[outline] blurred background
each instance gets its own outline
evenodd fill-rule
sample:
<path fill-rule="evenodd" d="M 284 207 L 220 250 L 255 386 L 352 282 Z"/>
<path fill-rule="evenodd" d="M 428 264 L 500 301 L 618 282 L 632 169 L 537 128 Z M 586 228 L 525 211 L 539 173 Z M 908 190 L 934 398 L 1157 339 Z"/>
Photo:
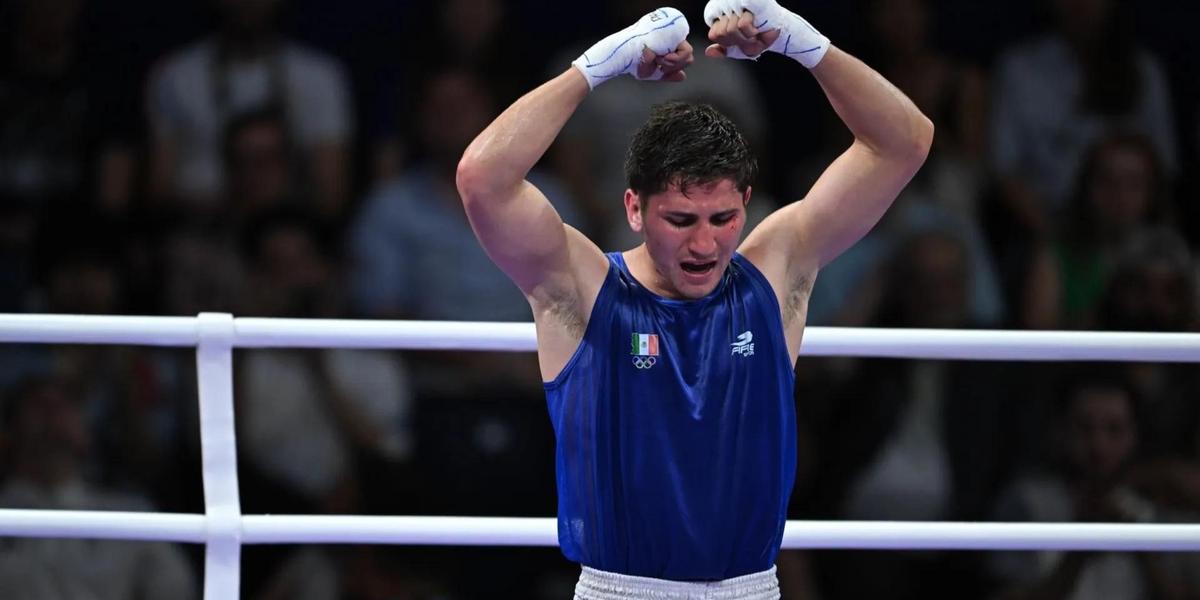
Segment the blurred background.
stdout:
<path fill-rule="evenodd" d="M 520 93 L 564 70 L 585 47 L 660 3 L 647 1 L 405 0 L 0 0 L 0 312 L 161 315 L 224 311 L 247 316 L 529 321 L 522 295 L 489 263 L 472 236 L 453 187 L 455 162 L 471 138 Z M 1181 0 L 847 0 L 785 3 L 904 90 L 935 122 L 939 131 L 929 162 L 874 231 L 820 274 L 810 303 L 812 325 L 1097 330 L 1196 331 L 1200 118 L 1200 4 Z M 796 368 L 801 463 L 790 518 L 823 519 L 1194 522 L 1200 508 L 1200 372 L 1188 365 L 1001 363 L 802 358 Z M 554 515 L 553 438 L 532 354 L 257 350 L 236 353 L 235 378 L 242 503 L 246 513 Z M 203 512 L 193 351 L 155 348 L 0 345 L 0 507 Z M 613 80 L 593 93 L 531 176 L 569 222 L 612 251 L 635 245 L 621 209 L 624 146 L 653 103 L 676 98 L 710 102 L 738 121 L 758 151 L 763 170 L 750 207 L 755 218 L 799 197 L 850 139 L 809 75 L 789 61 L 769 56 L 756 64 L 699 59 L 679 86 Z M 785 598 L 1200 598 L 1200 563 L 1190 554 L 785 551 L 779 563 Z M 569 598 L 578 571 L 553 549 L 282 546 L 244 549 L 243 598 L 368 599 Z M 108 541 L 0 539 L 0 597 L 29 600 L 198 598 L 203 565 L 200 547 Z M 678 1 L 700 38 L 702 1 Z"/>

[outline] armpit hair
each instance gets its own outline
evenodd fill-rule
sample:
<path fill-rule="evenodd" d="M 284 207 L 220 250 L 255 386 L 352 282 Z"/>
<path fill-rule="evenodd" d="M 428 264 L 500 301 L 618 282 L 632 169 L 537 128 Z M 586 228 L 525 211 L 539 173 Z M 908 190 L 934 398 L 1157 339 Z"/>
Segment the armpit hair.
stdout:
<path fill-rule="evenodd" d="M 785 316 L 784 321 L 784 327 L 790 326 L 798 318 L 802 318 L 806 315 L 808 302 L 813 286 L 813 277 L 809 275 L 802 275 L 792 280 L 786 295 L 783 310 Z"/>
<path fill-rule="evenodd" d="M 563 290 L 546 295 L 538 301 L 542 306 L 542 312 L 560 326 L 572 337 L 582 337 L 587 327 L 580 310 L 579 294 L 573 291 Z"/>

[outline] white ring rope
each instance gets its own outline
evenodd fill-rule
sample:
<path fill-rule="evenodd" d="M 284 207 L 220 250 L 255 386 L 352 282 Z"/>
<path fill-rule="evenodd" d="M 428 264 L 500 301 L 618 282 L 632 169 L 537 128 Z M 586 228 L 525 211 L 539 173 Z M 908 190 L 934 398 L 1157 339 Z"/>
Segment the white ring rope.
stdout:
<path fill-rule="evenodd" d="M 807 356 L 845 356 L 971 360 L 1200 362 L 1200 334 L 1182 333 L 899 329 L 808 327 L 800 354 Z M 537 343 L 532 323 L 493 323 L 471 322 L 276 319 L 235 317 L 232 346 L 242 348 L 356 348 L 438 350 L 534 351 Z M 123 317 L 105 316 L 0 314 L 0 343 L 117 344 L 190 347 L 198 344 L 198 319 L 194 317 Z"/>
<path fill-rule="evenodd" d="M 1152 551 L 1200 551 L 1200 525 L 1187 524 L 888 522 L 866 521 L 788 521 L 782 547 L 790 549 L 1029 550 Z M 558 546 L 556 520 L 551 518 L 476 517 L 249 515 L 240 517 L 241 544 L 312 544 L 367 543 L 371 544 L 547 547 Z M 110 539 L 204 543 L 207 538 L 204 515 L 84 511 L 0 510 L 0 529 L 5 536 Z"/>
<path fill-rule="evenodd" d="M 555 546 L 557 541 L 554 519 L 441 517 L 307 516 L 243 516 L 239 507 L 232 402 L 232 348 L 358 348 L 535 351 L 535 330 L 530 323 L 496 323 L 235 318 L 225 313 L 204 313 L 197 317 L 154 317 L 0 314 L 0 343 L 147 345 L 197 348 L 206 515 L 186 514 L 67 511 L 0 510 L 0 536 L 98 538 L 206 543 L 205 600 L 238 597 L 241 544 L 368 543 L 445 545 Z M 857 329 L 808 327 L 801 353 L 807 356 L 852 356 L 971 360 L 1200 362 L 1200 334 Z M 788 521 L 783 542 L 784 548 L 1085 550 L 1104 551 L 1200 551 L 1200 525 Z"/>

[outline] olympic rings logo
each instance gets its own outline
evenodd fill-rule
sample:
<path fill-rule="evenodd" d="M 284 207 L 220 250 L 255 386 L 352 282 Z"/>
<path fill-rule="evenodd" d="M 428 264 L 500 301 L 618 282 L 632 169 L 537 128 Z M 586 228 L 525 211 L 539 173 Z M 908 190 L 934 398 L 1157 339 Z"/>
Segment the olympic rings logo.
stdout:
<path fill-rule="evenodd" d="M 656 364 L 656 357 L 652 356 L 633 356 L 633 365 L 638 369 L 648 369 L 652 367 Z"/>

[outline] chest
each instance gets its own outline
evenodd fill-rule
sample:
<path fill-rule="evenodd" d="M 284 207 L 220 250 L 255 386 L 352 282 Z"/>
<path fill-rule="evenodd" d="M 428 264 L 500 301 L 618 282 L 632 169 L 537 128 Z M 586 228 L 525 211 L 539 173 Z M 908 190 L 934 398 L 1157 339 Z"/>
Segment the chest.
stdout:
<path fill-rule="evenodd" d="M 748 298 L 732 296 L 701 306 L 665 306 L 652 302 L 632 301 L 619 309 L 610 323 L 609 333 L 615 365 L 623 379 L 661 389 L 711 390 L 745 386 L 757 379 L 768 380 L 778 367 L 778 358 L 787 354 L 782 346 L 779 320 Z"/>

